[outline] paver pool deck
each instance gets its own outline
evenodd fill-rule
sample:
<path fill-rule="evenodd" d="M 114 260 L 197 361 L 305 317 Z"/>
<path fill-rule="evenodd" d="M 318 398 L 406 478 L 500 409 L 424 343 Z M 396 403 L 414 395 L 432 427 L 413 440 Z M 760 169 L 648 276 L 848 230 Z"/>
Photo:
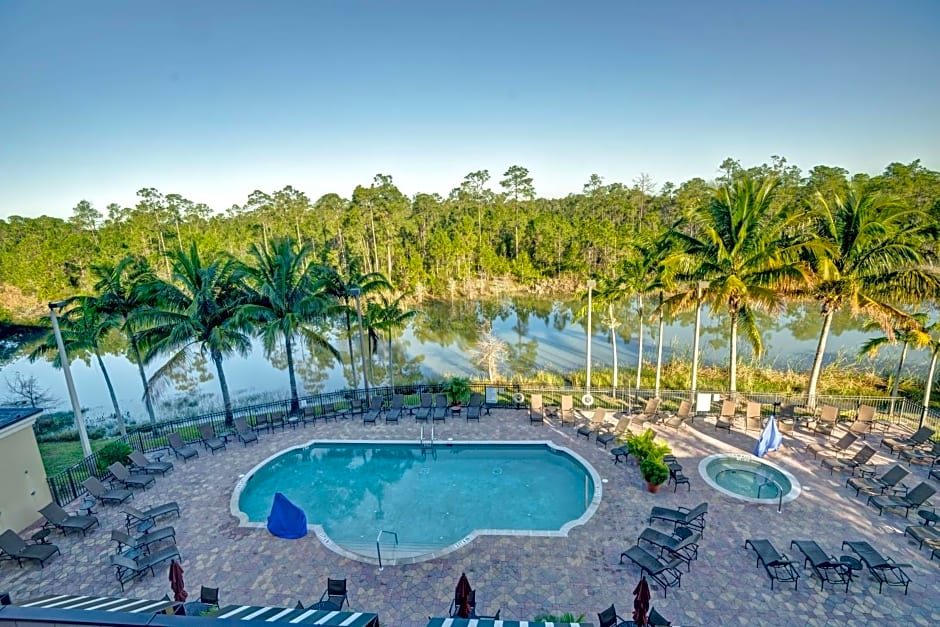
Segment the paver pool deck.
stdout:
<path fill-rule="evenodd" d="M 199 457 L 188 462 L 173 460 L 176 468 L 130 502 L 139 509 L 174 499 L 181 504 L 182 517 L 164 519 L 175 528 L 188 590 L 198 597 L 200 584 L 220 588 L 220 603 L 293 607 L 299 599 L 306 605 L 319 599 L 328 577 L 348 579 L 350 608 L 377 613 L 383 626 L 425 626 L 428 616 L 446 615 L 459 574 L 464 571 L 477 592 L 478 611 L 511 620 L 533 620 L 538 614 L 572 612 L 596 624 L 596 613 L 613 603 L 624 617 L 632 612 L 632 590 L 641 576 L 635 565 L 618 563 L 620 553 L 636 542 L 653 505 L 692 507 L 705 500 L 710 504 L 707 524 L 698 557 L 678 588 L 652 590 L 652 605 L 676 625 L 858 625 L 893 624 L 940 625 L 940 563 L 902 534 L 906 526 L 920 523 L 914 511 L 908 518 L 886 511 L 883 516 L 844 486 L 846 475 L 823 469 L 804 448 L 815 437 L 802 432 L 784 438 L 785 447 L 767 457 L 797 476 L 804 493 L 778 513 L 775 505 L 752 505 L 723 495 L 707 486 L 697 472 L 699 460 L 712 453 L 750 453 L 758 434 L 715 432 L 712 418 L 696 418 L 693 425 L 678 432 L 658 426 L 657 433 L 670 444 L 691 480 L 691 491 L 663 486 L 658 494 L 649 494 L 635 464 L 614 464 L 609 451 L 576 435 L 572 426 L 530 425 L 525 411 L 499 408 L 472 424 L 456 418 L 434 426 L 437 440 L 551 440 L 580 454 L 606 481 L 597 514 L 563 538 L 482 536 L 449 555 L 421 563 L 383 568 L 345 558 L 324 547 L 312 533 L 299 540 L 276 539 L 263 529 L 242 528 L 228 510 L 236 481 L 260 461 L 288 447 L 317 439 L 417 439 L 419 428 L 410 417 L 395 425 L 365 426 L 354 418 L 260 435 L 260 444 L 247 447 L 236 441 L 215 455 L 201 449 Z M 170 590 L 166 566 L 121 591 L 108 560 L 116 545 L 110 539 L 110 529 L 124 527 L 120 506 L 102 505 L 94 508 L 102 524 L 86 537 L 54 533 L 49 539 L 63 551 L 42 569 L 30 562 L 19 568 L 11 560 L 0 564 L 0 591 L 10 592 L 15 602 L 56 593 L 159 599 Z M 885 555 L 912 566 L 905 569 L 913 581 L 906 597 L 902 589 L 885 587 L 883 594 L 866 569 L 858 573 L 849 588 L 819 590 L 819 582 L 803 569 L 798 591 L 790 584 L 780 584 L 772 591 L 764 569 L 756 567 L 754 553 L 743 548 L 747 538 L 767 538 L 799 563 L 800 553 L 789 548 L 790 540 L 814 538 L 826 551 L 839 557 L 843 540 L 866 540 Z M 913 486 L 927 475 L 923 466 L 915 466 L 905 483 Z M 875 462 L 884 470 L 892 461 L 881 448 Z M 877 447 L 879 436 L 871 435 L 868 441 Z"/>

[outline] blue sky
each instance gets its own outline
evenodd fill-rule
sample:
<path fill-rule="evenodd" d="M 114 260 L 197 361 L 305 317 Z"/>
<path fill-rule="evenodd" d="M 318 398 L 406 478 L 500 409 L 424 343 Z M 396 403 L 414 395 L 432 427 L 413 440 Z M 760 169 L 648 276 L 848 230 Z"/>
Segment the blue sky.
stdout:
<path fill-rule="evenodd" d="M 940 3 L 931 1 L 879 2 L 456 2 L 354 1 L 266 2 L 165 0 L 160 2 L 0 0 L 0 216 L 67 215 L 83 197 L 102 209 L 110 202 L 134 204 L 137 189 L 153 186 L 222 209 L 244 201 L 253 189 L 273 191 L 291 183 L 315 198 L 330 191 L 348 197 L 357 184 L 369 184 L 376 172 L 391 174 L 404 193 L 450 191 L 471 171 L 489 169 L 493 187 L 512 163 L 529 167 L 540 196 L 578 193 L 592 172 L 625 184 L 646 172 L 658 183 L 716 176 L 719 163 L 730 155 L 751 166 L 778 154 L 806 170 L 819 163 L 877 174 L 890 162 L 920 159 L 929 168 L 940 169 L 940 27 Z"/>

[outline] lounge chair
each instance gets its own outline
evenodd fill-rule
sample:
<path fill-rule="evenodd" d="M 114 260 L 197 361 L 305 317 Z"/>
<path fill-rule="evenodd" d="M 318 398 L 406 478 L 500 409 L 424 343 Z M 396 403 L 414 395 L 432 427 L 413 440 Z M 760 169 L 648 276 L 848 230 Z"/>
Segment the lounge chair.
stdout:
<path fill-rule="evenodd" d="M 111 561 L 116 569 L 116 577 L 121 586 L 121 590 L 124 591 L 124 584 L 136 578 L 140 577 L 148 571 L 155 576 L 154 566 L 172 559 L 180 559 L 179 551 L 176 545 L 170 545 L 150 554 L 140 555 L 139 551 L 135 549 L 125 553 L 111 556 Z"/>
<path fill-rule="evenodd" d="M 143 511 L 130 506 L 126 505 L 120 510 L 126 515 L 125 526 L 128 529 L 133 525 L 148 521 L 155 522 L 155 518 L 173 513 L 180 517 L 180 510 L 178 504 L 174 501 L 155 506 Z"/>
<path fill-rule="evenodd" d="M 733 425 L 735 413 L 735 402 L 732 400 L 723 400 L 720 411 L 716 419 L 715 426 L 715 430 L 724 429 L 730 433 Z"/>
<path fill-rule="evenodd" d="M 921 427 L 913 434 L 906 438 L 884 438 L 881 443 L 882 446 L 887 448 L 893 453 L 899 453 L 903 450 L 908 450 L 915 449 L 922 446 L 928 442 L 934 434 L 934 430 L 928 427 Z"/>
<path fill-rule="evenodd" d="M 665 419 L 662 424 L 665 426 L 673 428 L 677 431 L 687 423 L 691 423 L 693 419 L 691 412 L 692 407 L 691 402 L 687 400 L 681 401 L 677 412 L 673 415 Z"/>
<path fill-rule="evenodd" d="M 0 534 L 0 550 L 5 558 L 16 560 L 20 569 L 24 560 L 38 561 L 43 569 L 44 563 L 56 554 L 61 552 L 55 544 L 29 544 L 14 531 L 9 529 Z"/>
<path fill-rule="evenodd" d="M 837 407 L 830 405 L 824 405 L 821 409 L 819 417 L 813 422 L 813 433 L 830 436 L 835 428 L 838 421 L 839 411 Z"/>
<path fill-rule="evenodd" d="M 776 550 L 770 541 L 766 539 L 747 539 L 745 543 L 745 549 L 749 545 L 756 553 L 758 566 L 763 565 L 771 581 L 771 589 L 773 590 L 775 581 L 794 583 L 794 590 L 798 589 L 800 575 L 793 562 L 785 555 Z"/>
<path fill-rule="evenodd" d="M 626 415 L 620 418 L 614 428 L 597 434 L 595 441 L 597 445 L 603 445 L 606 450 L 609 443 L 623 436 L 628 429 L 632 421 L 632 416 Z"/>
<path fill-rule="evenodd" d="M 940 547 L 940 528 L 936 525 L 927 526 L 925 525 L 915 525 L 906 527 L 904 534 L 905 536 L 910 535 L 913 539 L 919 543 L 918 548 L 921 549 L 926 542 L 930 548 L 936 548 Z"/>
<path fill-rule="evenodd" d="M 661 402 L 660 398 L 655 397 L 648 399 L 643 410 L 643 411 L 633 417 L 634 421 L 639 423 L 644 422 L 654 422 L 658 420 L 660 416 L 659 407 Z"/>
<path fill-rule="evenodd" d="M 81 531 L 85 536 L 90 529 L 99 524 L 98 518 L 93 515 L 81 515 L 69 514 L 57 504 L 53 501 L 38 511 L 47 521 L 65 534 L 71 531 Z"/>
<path fill-rule="evenodd" d="M 867 567 L 870 573 L 879 583 L 879 593 L 881 593 L 883 585 L 896 586 L 903 586 L 905 595 L 907 595 L 908 587 L 911 580 L 904 571 L 903 568 L 912 566 L 908 564 L 898 564 L 891 558 L 885 558 L 866 541 L 844 541 L 842 545 L 843 550 L 847 545 Z"/>
<path fill-rule="evenodd" d="M 108 469 L 114 477 L 116 481 L 125 487 L 130 488 L 141 488 L 145 489 L 154 484 L 155 480 L 153 476 L 133 476 L 130 472 L 121 462 L 114 462 L 108 466 Z"/>
<path fill-rule="evenodd" d="M 528 410 L 528 415 L 530 423 L 543 423 L 545 418 L 545 409 L 543 405 L 543 399 L 541 394 L 532 394 L 530 397 L 530 404 Z"/>
<path fill-rule="evenodd" d="M 235 426 L 237 436 L 246 448 L 248 444 L 253 442 L 257 443 L 259 440 L 257 433 L 253 431 L 248 427 L 247 422 L 244 418 L 236 418 L 234 421 L 234 428 Z"/>
<path fill-rule="evenodd" d="M 839 440 L 833 444 L 827 442 L 819 443 L 815 442 L 807 445 L 807 451 L 812 453 L 815 460 L 819 454 L 833 454 L 840 455 L 845 453 L 847 449 L 853 445 L 857 439 L 857 436 L 851 433 L 847 433 Z"/>
<path fill-rule="evenodd" d="M 404 396 L 400 394 L 394 394 L 389 406 L 384 413 L 384 419 L 386 424 L 391 423 L 399 424 L 398 423 L 404 408 Z"/>
<path fill-rule="evenodd" d="M 659 557 L 663 558 L 668 551 L 670 559 L 677 558 L 685 562 L 689 571 L 692 563 L 690 562 L 698 558 L 698 546 L 702 536 L 698 533 L 694 533 L 685 528 L 679 528 L 675 535 L 667 534 L 652 528 L 646 528 L 637 539 L 637 546 L 643 541 L 660 549 Z"/>
<path fill-rule="evenodd" d="M 674 509 L 664 507 L 654 506 L 651 511 L 648 522 L 651 523 L 655 519 L 673 523 L 674 529 L 680 526 L 690 527 L 703 533 L 706 525 L 706 517 L 708 510 L 708 502 L 703 502 L 692 509 L 681 507 Z"/>
<path fill-rule="evenodd" d="M 854 473 L 854 469 L 866 464 L 876 453 L 875 449 L 865 444 L 851 459 L 840 459 L 836 457 L 822 457 L 821 465 L 830 469 L 830 476 L 836 470 L 844 470 L 851 469 Z"/>
<path fill-rule="evenodd" d="M 212 425 L 208 423 L 198 425 L 197 427 L 201 437 L 202 442 L 205 448 L 211 451 L 213 455 L 218 450 L 226 449 L 226 443 L 223 438 L 217 436 Z"/>
<path fill-rule="evenodd" d="M 578 427 L 576 431 L 576 436 L 583 436 L 590 440 L 590 436 L 594 433 L 602 430 L 606 420 L 606 409 L 599 407 L 595 409 L 589 422 Z"/>
<path fill-rule="evenodd" d="M 421 404 L 415 409 L 414 416 L 416 422 L 427 422 L 431 419 L 431 415 L 434 407 L 434 399 L 432 393 L 421 393 Z"/>
<path fill-rule="evenodd" d="M 627 625 L 634 625 L 634 623 L 618 615 L 613 603 L 610 607 L 597 614 L 598 617 L 599 627 L 624 627 Z"/>
<path fill-rule="evenodd" d="M 812 571 L 820 580 L 820 590 L 824 590 L 824 584 L 829 583 L 836 585 L 844 585 L 847 593 L 851 577 L 851 571 L 846 564 L 839 562 L 837 558 L 827 555 L 815 541 L 809 540 L 792 540 L 790 547 L 796 546 L 804 555 L 804 569 L 807 564 L 811 565 Z"/>
<path fill-rule="evenodd" d="M 149 459 L 140 451 L 133 451 L 127 456 L 132 465 L 131 471 L 137 470 L 149 474 L 158 474 L 163 475 L 168 471 L 173 469 L 173 463 L 164 461 L 153 461 Z"/>
<path fill-rule="evenodd" d="M 866 433 L 870 433 L 873 429 L 875 422 L 876 408 L 869 405 L 861 404 L 858 408 L 853 426 L 857 432 L 862 432 L 862 427 L 866 427 Z"/>
<path fill-rule="evenodd" d="M 905 509 L 904 515 L 907 519 L 910 509 L 919 507 L 925 503 L 929 498 L 936 494 L 936 489 L 926 482 L 922 482 L 904 495 L 873 495 L 869 497 L 867 503 L 873 505 L 879 509 L 879 515 L 882 515 L 884 509 Z"/>
<path fill-rule="evenodd" d="M 479 422 L 482 413 L 483 405 L 483 396 L 478 393 L 472 393 L 465 413 L 466 421 L 475 420 Z"/>
<path fill-rule="evenodd" d="M 898 454 L 898 458 L 913 464 L 930 464 L 932 467 L 940 464 L 940 439 L 933 442 L 931 450 L 923 450 L 915 448 L 905 449 L 900 450 Z"/>
<path fill-rule="evenodd" d="M 435 394 L 434 406 L 432 412 L 432 422 L 441 421 L 446 423 L 446 417 L 448 410 L 448 403 L 446 395 L 442 393 Z"/>
<path fill-rule="evenodd" d="M 122 552 L 128 549 L 142 549 L 149 552 L 149 546 L 170 539 L 175 545 L 175 530 L 172 526 L 168 526 L 157 529 L 154 529 L 138 536 L 134 537 L 123 531 L 116 529 L 112 529 L 111 534 L 111 540 L 118 543 L 118 552 Z"/>
<path fill-rule="evenodd" d="M 344 604 L 348 605 L 347 587 L 347 583 L 346 579 L 334 579 L 328 578 L 328 585 L 326 589 L 320 597 L 320 602 L 328 601 L 337 606 L 338 610 L 341 610 Z"/>
<path fill-rule="evenodd" d="M 847 479 L 845 486 L 855 488 L 857 497 L 863 491 L 867 494 L 882 494 L 888 490 L 895 490 L 897 485 L 911 472 L 899 465 L 895 465 L 886 472 L 880 477 L 867 478 L 861 477 L 851 477 Z M 902 486 L 899 491 L 906 491 Z"/>
<path fill-rule="evenodd" d="M 624 556 L 640 567 L 641 571 L 658 583 L 662 588 L 666 597 L 668 587 L 672 586 L 681 587 L 681 574 L 680 565 L 684 562 L 677 557 L 666 564 L 645 549 L 639 546 L 632 546 L 620 555 L 620 561 L 622 565 Z"/>
<path fill-rule="evenodd" d="M 198 457 L 198 452 L 196 448 L 185 443 L 178 432 L 167 433 L 167 440 L 176 457 L 181 458 L 185 461 L 193 457 Z"/>
<path fill-rule="evenodd" d="M 384 405 L 384 397 L 376 395 L 371 398 L 369 409 L 363 415 L 363 424 L 376 424 L 379 417 L 382 414 Z"/>
<path fill-rule="evenodd" d="M 576 424 L 573 407 L 573 395 L 562 395 L 560 399 L 560 403 L 557 415 L 558 417 L 560 426 L 564 426 L 566 422 L 567 422 L 573 425 Z"/>
<path fill-rule="evenodd" d="M 749 401 L 746 403 L 744 429 L 745 433 L 752 430 L 760 432 L 763 428 L 761 410 L 761 404 L 757 402 Z"/>
<path fill-rule="evenodd" d="M 119 504 L 133 498 L 134 494 L 131 490 L 124 488 L 107 488 L 97 477 L 90 476 L 81 483 L 92 497 L 103 503 Z"/>
<path fill-rule="evenodd" d="M 268 421 L 270 430 L 272 431 L 277 428 L 285 429 L 286 425 L 286 411 L 276 411 L 268 414 Z"/>

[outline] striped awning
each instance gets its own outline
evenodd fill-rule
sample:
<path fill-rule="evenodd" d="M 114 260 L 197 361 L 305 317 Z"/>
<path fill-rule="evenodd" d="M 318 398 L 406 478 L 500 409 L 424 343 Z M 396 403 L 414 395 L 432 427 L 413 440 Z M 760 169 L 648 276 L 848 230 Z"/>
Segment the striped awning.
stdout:
<path fill-rule="evenodd" d="M 307 609 L 293 609 L 258 606 L 229 605 L 220 609 L 215 618 L 220 619 L 243 620 L 289 623 L 308 625 L 320 625 L 326 627 L 378 627 L 378 615 L 371 613 L 349 612 Z"/>
<path fill-rule="evenodd" d="M 175 605 L 173 601 L 161 600 L 146 600 L 74 595 L 49 595 L 17 604 L 17 606 L 55 609 L 108 611 L 113 612 L 149 613 L 161 613 Z"/>
<path fill-rule="evenodd" d="M 438 618 L 431 618 L 428 623 L 427 627 L 594 627 L 588 623 L 567 623 L 549 622 L 515 621 L 484 619 Z"/>

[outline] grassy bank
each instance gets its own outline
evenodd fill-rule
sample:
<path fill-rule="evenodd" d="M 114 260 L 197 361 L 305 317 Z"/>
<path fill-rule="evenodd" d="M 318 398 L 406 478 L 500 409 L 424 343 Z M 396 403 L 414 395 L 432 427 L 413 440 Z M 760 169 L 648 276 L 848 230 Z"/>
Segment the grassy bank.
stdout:
<path fill-rule="evenodd" d="M 80 462 L 83 458 L 80 442 L 76 441 L 50 441 L 48 442 L 39 442 L 39 448 L 47 476 L 55 475 Z M 115 439 L 113 438 L 104 438 L 91 441 L 92 450 L 97 451 Z"/>

